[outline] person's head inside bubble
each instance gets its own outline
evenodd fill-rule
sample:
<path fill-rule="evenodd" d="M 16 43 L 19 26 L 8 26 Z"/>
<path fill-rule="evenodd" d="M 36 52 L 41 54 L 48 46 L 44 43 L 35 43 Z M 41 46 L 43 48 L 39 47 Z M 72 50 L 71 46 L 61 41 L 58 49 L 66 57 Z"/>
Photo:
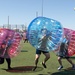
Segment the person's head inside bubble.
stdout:
<path fill-rule="evenodd" d="M 42 35 L 47 36 L 51 35 L 51 32 L 46 29 L 48 28 L 45 27 L 41 29 L 41 33 Z"/>

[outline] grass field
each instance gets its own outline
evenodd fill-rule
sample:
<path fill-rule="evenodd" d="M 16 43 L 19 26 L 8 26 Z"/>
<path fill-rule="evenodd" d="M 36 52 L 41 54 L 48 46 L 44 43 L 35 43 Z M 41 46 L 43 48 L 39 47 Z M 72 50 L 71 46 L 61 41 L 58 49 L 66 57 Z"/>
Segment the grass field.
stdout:
<path fill-rule="evenodd" d="M 13 70 L 7 70 L 7 64 L 5 60 L 4 64 L 1 64 L 0 67 L 0 75 L 75 75 L 75 70 L 71 70 L 71 66 L 65 59 L 61 60 L 63 61 L 63 66 L 64 66 L 63 70 L 59 71 L 57 69 L 59 66 L 59 64 L 57 60 L 57 56 L 54 54 L 56 53 L 50 52 L 50 58 L 48 62 L 47 60 L 46 66 L 47 64 L 47 68 L 45 70 L 41 64 L 42 60 L 43 62 L 44 56 L 42 53 L 38 64 L 38 69 L 37 67 L 36 71 L 32 71 L 33 66 L 34 66 L 35 52 L 35 48 L 34 48 L 28 43 L 23 43 L 23 41 L 21 41 L 21 52 L 18 54 L 19 55 L 13 58 L 11 58 L 11 62 L 12 60 L 11 64 L 11 68 L 12 66 Z M 71 59 L 74 63 L 75 61 L 75 56 L 71 57 Z"/>

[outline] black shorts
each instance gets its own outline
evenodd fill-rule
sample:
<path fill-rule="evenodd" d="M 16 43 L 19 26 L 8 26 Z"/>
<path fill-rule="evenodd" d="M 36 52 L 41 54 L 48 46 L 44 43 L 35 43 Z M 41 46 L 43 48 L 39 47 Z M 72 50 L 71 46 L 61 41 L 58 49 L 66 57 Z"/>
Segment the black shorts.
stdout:
<path fill-rule="evenodd" d="M 69 59 L 71 57 L 67 56 L 60 56 L 58 57 Z"/>
<path fill-rule="evenodd" d="M 36 54 L 47 53 L 49 53 L 49 51 L 43 51 L 36 49 Z"/>

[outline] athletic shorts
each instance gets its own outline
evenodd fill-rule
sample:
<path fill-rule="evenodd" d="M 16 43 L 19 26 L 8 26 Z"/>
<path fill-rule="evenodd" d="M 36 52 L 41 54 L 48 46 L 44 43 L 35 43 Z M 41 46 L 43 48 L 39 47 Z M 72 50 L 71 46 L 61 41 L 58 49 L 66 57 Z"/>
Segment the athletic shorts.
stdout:
<path fill-rule="evenodd" d="M 46 53 L 50 53 L 47 51 L 43 51 L 36 49 L 36 54 Z"/>
<path fill-rule="evenodd" d="M 60 56 L 58 57 L 69 59 L 71 57 L 67 56 L 67 57 Z"/>

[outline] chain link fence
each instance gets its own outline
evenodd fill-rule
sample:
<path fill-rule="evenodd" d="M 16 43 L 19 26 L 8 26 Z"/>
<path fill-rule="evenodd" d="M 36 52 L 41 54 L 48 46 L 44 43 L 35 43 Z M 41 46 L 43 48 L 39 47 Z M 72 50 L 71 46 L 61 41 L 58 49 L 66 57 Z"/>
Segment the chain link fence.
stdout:
<path fill-rule="evenodd" d="M 3 24 L 5 25 L 0 25 L 0 28 L 7 28 L 20 31 L 26 31 L 27 29 L 27 25 L 21 24 L 22 25 L 15 24 L 17 25 L 11 25 Z"/>

